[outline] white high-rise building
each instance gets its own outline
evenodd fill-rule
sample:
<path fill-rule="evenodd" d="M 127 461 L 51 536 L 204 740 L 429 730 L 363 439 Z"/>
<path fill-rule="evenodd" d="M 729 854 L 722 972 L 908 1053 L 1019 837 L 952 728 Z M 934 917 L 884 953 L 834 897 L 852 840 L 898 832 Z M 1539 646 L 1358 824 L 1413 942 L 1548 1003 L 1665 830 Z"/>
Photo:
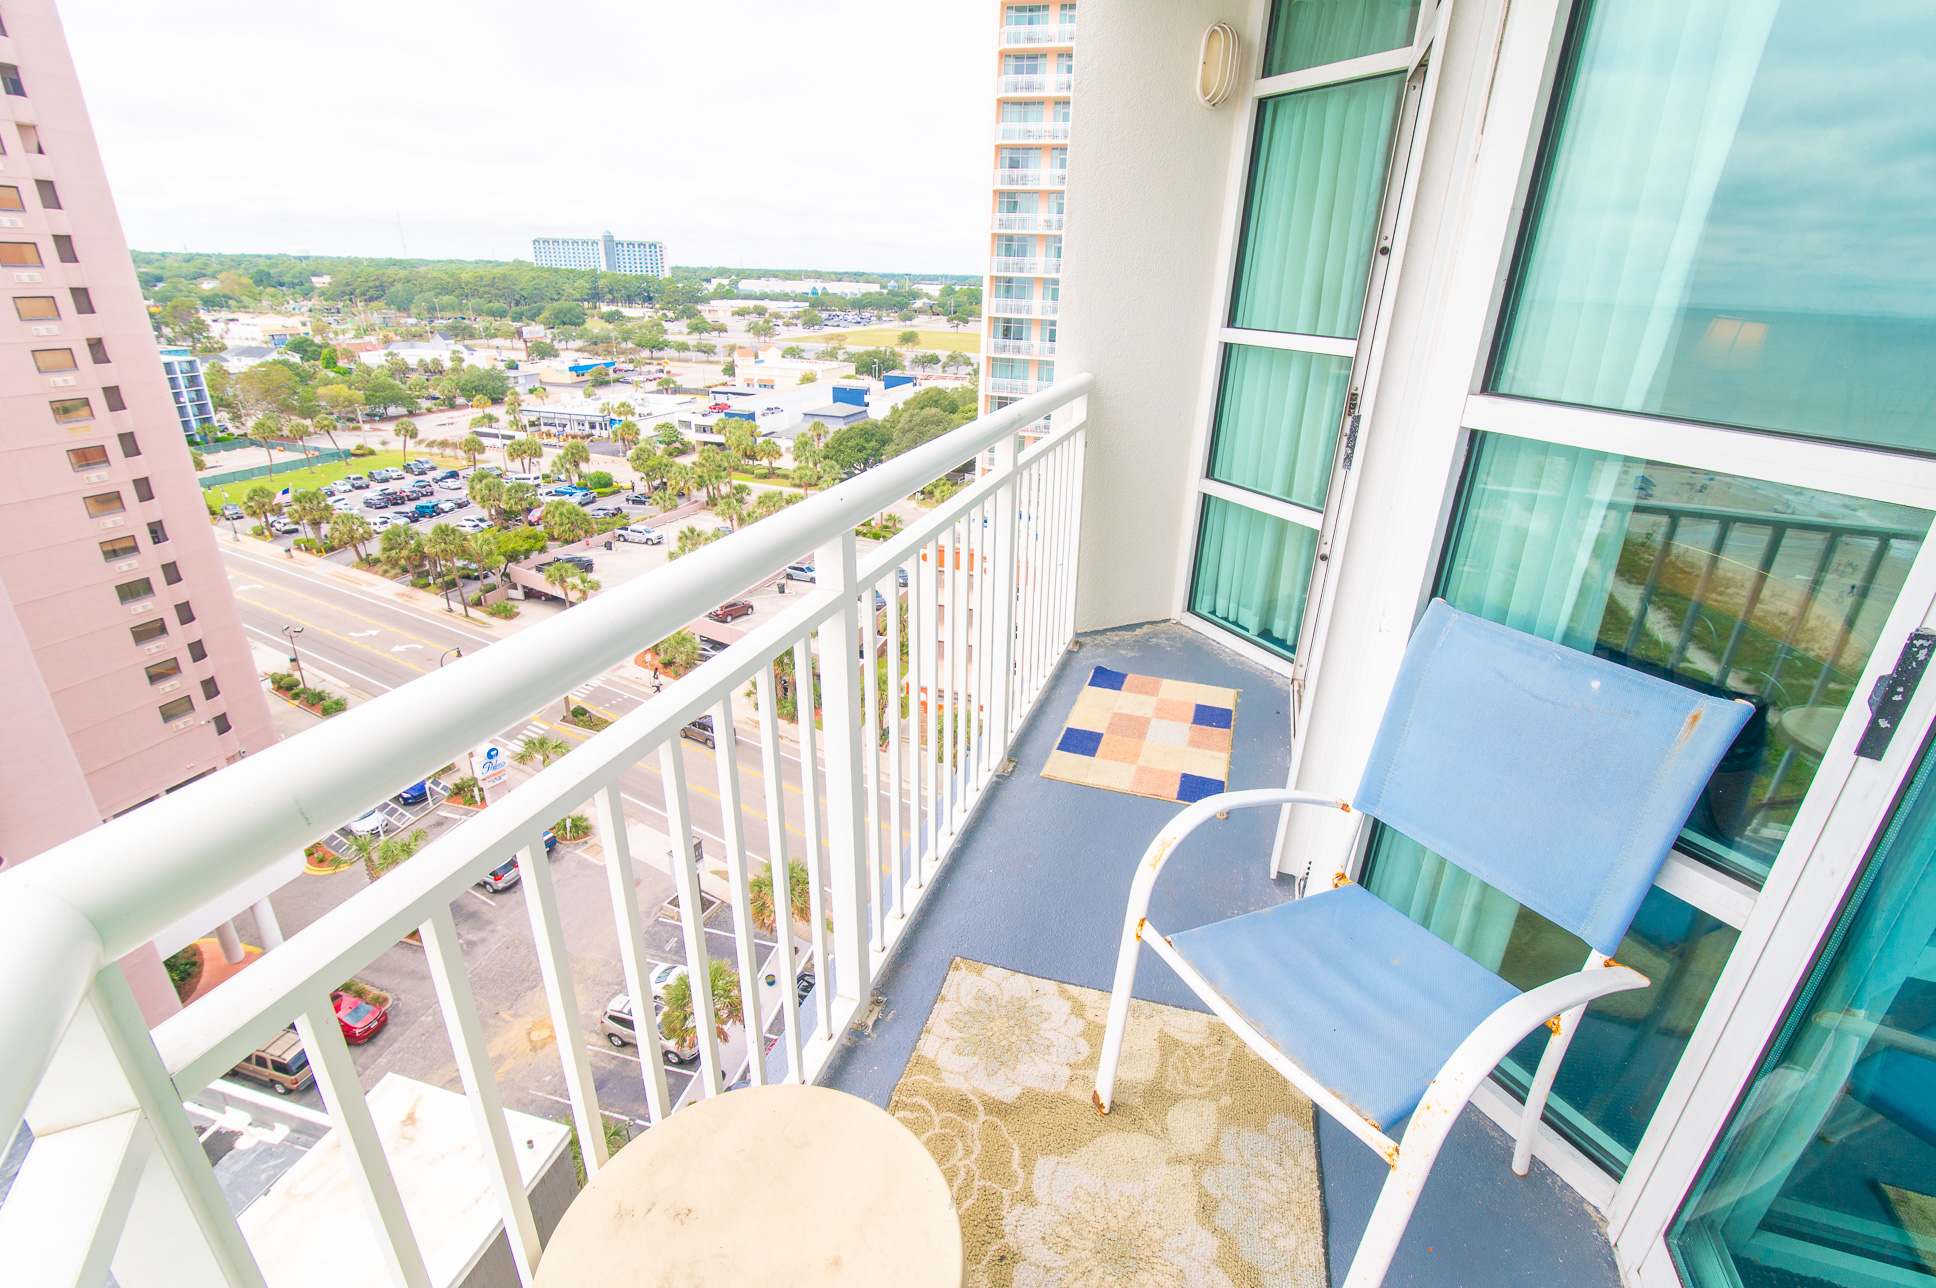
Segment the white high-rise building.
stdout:
<path fill-rule="evenodd" d="M 608 230 L 597 238 L 572 238 L 540 237 L 532 239 L 533 259 L 536 266 L 590 270 L 662 277 L 667 275 L 663 242 L 656 241 L 618 239 Z"/>

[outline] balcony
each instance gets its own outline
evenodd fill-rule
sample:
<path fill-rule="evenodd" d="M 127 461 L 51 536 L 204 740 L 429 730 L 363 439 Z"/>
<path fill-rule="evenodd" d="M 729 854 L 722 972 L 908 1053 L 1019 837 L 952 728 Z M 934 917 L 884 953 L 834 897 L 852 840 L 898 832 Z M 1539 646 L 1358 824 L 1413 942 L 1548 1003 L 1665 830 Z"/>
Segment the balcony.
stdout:
<path fill-rule="evenodd" d="M 1075 36 L 1075 24 L 1036 24 L 1032 25 L 1014 25 L 1002 27 L 1001 42 L 1003 47 L 1051 46 L 1072 44 Z"/>
<path fill-rule="evenodd" d="M 1003 317 L 1031 317 L 1038 316 L 1042 301 L 1028 298 L 1008 298 L 996 296 L 987 301 L 987 310 L 990 316 Z"/>
<path fill-rule="evenodd" d="M 997 92 L 999 97 L 1068 96 L 1073 90 L 1073 73 L 1033 73 L 1029 74 L 1006 74 L 998 77 Z"/>
<path fill-rule="evenodd" d="M 985 352 L 992 355 L 1030 357 L 1050 357 L 1055 355 L 1056 345 L 1055 340 L 1017 339 L 995 337 L 986 342 Z"/>
<path fill-rule="evenodd" d="M 999 232 L 1062 232 L 1065 224 L 1065 215 L 1061 213 L 1004 212 L 993 215 L 993 230 Z"/>
<path fill-rule="evenodd" d="M 1031 257 L 995 256 L 990 259 L 990 273 L 1010 275 L 1036 275 L 1039 270 L 1039 261 Z"/>
<path fill-rule="evenodd" d="M 999 122 L 996 127 L 995 140 L 1002 143 L 1067 142 L 1070 136 L 1070 124 L 1066 121 L 1052 122 Z"/>
<path fill-rule="evenodd" d="M 278 1102 L 231 1088 L 228 1070 L 294 1022 L 321 1089 L 321 1107 L 287 1111 L 308 1145 L 326 1129 L 359 1210 L 329 1214 L 362 1234 L 369 1261 L 332 1264 L 343 1281 L 448 1282 L 426 1270 L 437 1234 L 420 1214 L 426 1158 L 380 1135 L 396 1086 L 367 1087 L 330 1008 L 329 991 L 385 954 L 402 954 L 426 978 L 406 1031 L 455 1102 L 491 1235 L 527 1284 L 549 1226 L 527 1184 L 533 1139 L 561 1151 L 567 1120 L 594 1174 L 624 1137 L 737 1082 L 819 1081 L 885 1104 L 906 1072 L 940 985 L 957 958 L 1092 989 L 1107 988 L 1125 889 L 1143 848 L 1176 806 L 1047 780 L 1039 772 L 1094 664 L 1240 689 L 1231 786 L 1281 785 L 1287 772 L 1288 689 L 1282 679 L 1174 624 L 1084 636 L 1071 662 L 1091 378 L 1077 375 L 405 686 L 1 875 L 15 988 L 0 997 L 0 1122 L 36 1128 L 0 1211 L 0 1261 L 15 1282 L 98 1282 L 109 1261 L 167 1283 L 258 1283 L 271 1256 L 259 1182 L 240 1198 L 238 1171 L 275 1159 L 273 1132 L 233 1151 L 202 1140 L 235 1115 L 260 1124 Z M 114 962 L 170 923 L 304 848 L 316 835 L 585 685 L 714 606 L 724 588 L 768 581 L 810 550 L 820 579 L 714 657 L 452 827 L 149 1033 Z M 1449 1145 L 1388 1284 L 1611 1285 L 1612 1259 L 1588 1212 L 1546 1174 L 1512 1182 L 1504 1137 L 1472 1114 Z M 703 979 L 717 956 L 741 979 L 739 1034 L 721 1041 L 701 989 L 693 1064 L 668 1070 L 655 1044 L 612 1064 L 597 1035 L 603 995 L 649 1006 L 648 969 L 672 961 Z M 1323 1209 L 1332 1267 L 1341 1275 L 1383 1175 L 1378 1161 L 1321 1118 Z M 1193 849 L 1166 916 L 1188 925 L 1283 897 L 1260 863 L 1219 862 Z M 479 962 L 472 883 L 514 854 L 523 874 L 517 972 Z M 854 525 L 974 457 L 991 468 L 883 542 L 859 542 Z M 589 816 L 605 847 L 596 868 L 545 853 L 544 830 L 573 811 Z M 1240 814 L 1213 833 L 1218 854 L 1267 852 L 1271 819 Z M 547 1111 L 506 1082 L 505 1067 L 543 1071 Z M 1155 973 L 1143 996 L 1198 1010 L 1178 981 Z M 752 891 L 763 876 L 770 892 L 781 935 L 760 931 Z M 702 753 L 680 731 L 709 714 L 718 745 Z M 1505 1225 L 1516 1242 L 1509 1265 L 1479 1232 Z M 795 676 L 818 674 L 819 712 L 796 700 Z"/>
<path fill-rule="evenodd" d="M 1031 377 L 1027 378 L 998 377 L 990 376 L 986 383 L 986 392 L 993 395 L 1012 396 L 1024 396 L 1048 388 L 1048 383 Z"/>
<path fill-rule="evenodd" d="M 1063 185 L 1063 172 L 1038 169 L 997 169 L 994 173 L 993 185 L 999 189 L 1022 188 L 1039 188 Z"/>

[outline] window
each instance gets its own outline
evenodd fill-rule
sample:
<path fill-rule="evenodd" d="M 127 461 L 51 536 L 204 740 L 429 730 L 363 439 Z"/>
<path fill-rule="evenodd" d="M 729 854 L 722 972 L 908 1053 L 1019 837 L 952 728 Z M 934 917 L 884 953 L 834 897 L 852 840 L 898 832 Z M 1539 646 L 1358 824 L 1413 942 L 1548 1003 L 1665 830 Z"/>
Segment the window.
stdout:
<path fill-rule="evenodd" d="M 74 398 L 50 400 L 49 405 L 56 423 L 65 425 L 86 424 L 95 419 L 89 398 Z"/>
<path fill-rule="evenodd" d="M 38 246 L 32 241 L 23 242 L 7 241 L 0 243 L 0 266 L 23 268 L 42 267 L 43 262 Z"/>
<path fill-rule="evenodd" d="M 36 178 L 35 182 L 38 196 L 43 209 L 58 210 L 62 207 L 55 184 L 50 180 Z"/>
<path fill-rule="evenodd" d="M 187 651 L 191 660 L 199 662 L 205 660 L 207 656 L 207 651 L 204 642 L 198 639 L 188 642 Z"/>
<path fill-rule="evenodd" d="M 138 543 L 134 537 L 118 537 L 98 543 L 105 562 L 114 562 L 135 556 L 138 552 Z"/>
<path fill-rule="evenodd" d="M 185 626 L 194 622 L 196 618 L 192 605 L 189 601 L 183 601 L 175 605 L 175 613 L 180 624 Z"/>
<path fill-rule="evenodd" d="M 1317 530 L 1208 495 L 1203 500 L 1189 609 L 1264 647 L 1288 655 L 1294 651 L 1300 628 L 1317 541 Z"/>
<path fill-rule="evenodd" d="M 163 704 L 158 708 L 162 721 L 166 724 L 182 719 L 191 715 L 194 709 L 192 698 L 186 695 Z"/>
<path fill-rule="evenodd" d="M 118 433 L 117 437 L 120 449 L 124 458 L 139 457 L 142 453 L 137 437 L 132 431 L 123 431 Z"/>
<path fill-rule="evenodd" d="M 1209 477 L 1313 509 L 1322 509 L 1328 492 L 1333 458 L 1352 368 L 1351 358 L 1235 344 L 1227 346 L 1212 436 Z"/>
<path fill-rule="evenodd" d="M 179 677 L 182 673 L 182 666 L 177 658 L 171 657 L 145 667 L 144 671 L 151 686 Z"/>
<path fill-rule="evenodd" d="M 59 261 L 63 263 L 78 263 L 78 256 L 75 250 L 72 237 L 66 234 L 53 234 L 52 239 Z"/>
<path fill-rule="evenodd" d="M 89 289 L 81 287 L 71 287 L 69 293 L 74 307 L 77 314 L 86 315 L 94 314 L 95 310 Z"/>
<path fill-rule="evenodd" d="M 6 95 L 25 97 L 26 93 L 17 65 L 9 63 L 0 63 L 0 88 Z"/>
<path fill-rule="evenodd" d="M 20 190 L 17 186 L 5 185 L 0 185 L 0 211 L 21 211 L 25 209 L 24 202 Z"/>
<path fill-rule="evenodd" d="M 59 320 L 60 314 L 57 303 L 53 297 L 37 296 L 15 296 L 14 305 L 17 317 L 24 322 Z"/>
<path fill-rule="evenodd" d="M 152 582 L 147 578 L 140 578 L 117 585 L 115 589 L 119 601 L 124 605 L 153 597 Z"/>
<path fill-rule="evenodd" d="M 102 391 L 107 408 L 111 411 L 121 411 L 126 409 L 126 404 L 119 386 L 111 385 L 102 387 Z"/>
<path fill-rule="evenodd" d="M 211 677 L 201 680 L 201 690 L 205 700 L 212 700 L 219 696 L 219 687 L 216 680 Z"/>
<path fill-rule="evenodd" d="M 109 463 L 108 453 L 104 447 L 96 446 L 87 446 L 67 450 L 66 455 L 70 462 L 70 467 L 77 473 L 105 468 Z"/>
<path fill-rule="evenodd" d="M 107 492 L 83 497 L 84 508 L 90 517 L 104 517 L 122 513 L 125 509 L 125 505 L 119 492 Z"/>
<path fill-rule="evenodd" d="M 38 372 L 48 373 L 77 370 L 78 364 L 72 350 L 68 348 L 33 349 L 32 354 L 35 367 Z"/>
<path fill-rule="evenodd" d="M 40 139 L 36 125 L 22 123 L 17 126 L 23 149 L 30 154 L 44 155 L 45 151 Z"/>
<path fill-rule="evenodd" d="M 157 618 L 131 626 L 131 635 L 136 645 L 143 645 L 165 637 L 169 633 L 164 619 Z"/>
<path fill-rule="evenodd" d="M 132 479 L 132 486 L 137 499 L 144 502 L 154 500 L 154 494 L 150 480 L 145 477 Z"/>
<path fill-rule="evenodd" d="M 212 726 L 217 735 L 225 735 L 231 732 L 231 722 L 225 713 L 217 713 L 212 720 Z"/>
<path fill-rule="evenodd" d="M 183 579 L 177 564 L 173 562 L 167 562 L 160 567 L 165 583 L 169 585 L 179 584 Z"/>
<path fill-rule="evenodd" d="M 1264 75 L 1271 76 L 1412 45 L 1420 0 L 1276 0 L 1267 42 Z"/>
<path fill-rule="evenodd" d="M 148 537 L 151 545 L 167 544 L 169 538 L 162 520 L 152 520 L 147 525 Z"/>
<path fill-rule="evenodd" d="M 1936 452 L 1929 409 L 1936 396 L 1936 230 L 1921 202 L 1903 199 L 1928 179 L 1929 132 L 1920 118 L 1911 137 L 1892 133 L 1906 95 L 1927 93 L 1927 69 L 1903 52 L 1932 34 L 1924 8 L 1863 11 L 1862 20 L 1818 6 L 1770 5 L 1750 21 L 1652 22 L 1637 7 L 1595 1 L 1577 15 L 1553 117 L 1488 382 L 1491 389 L 1518 396 L 1926 453 Z"/>
<path fill-rule="evenodd" d="M 107 348 L 103 339 L 99 338 L 90 338 L 86 341 L 91 361 L 96 364 L 104 364 L 110 361 Z"/>

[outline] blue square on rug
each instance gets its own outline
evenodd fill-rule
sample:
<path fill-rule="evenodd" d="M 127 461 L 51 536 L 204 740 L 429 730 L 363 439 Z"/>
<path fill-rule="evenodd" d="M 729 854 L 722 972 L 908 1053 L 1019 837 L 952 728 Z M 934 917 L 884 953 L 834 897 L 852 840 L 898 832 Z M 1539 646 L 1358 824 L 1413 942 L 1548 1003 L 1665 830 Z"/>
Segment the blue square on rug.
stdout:
<path fill-rule="evenodd" d="M 1192 723 L 1199 727 L 1222 729 L 1231 729 L 1234 712 L 1231 708 L 1199 703 L 1195 705 Z"/>
<path fill-rule="evenodd" d="M 1065 728 L 1056 750 L 1084 756 L 1094 756 L 1099 748 L 1103 736 L 1100 732 L 1070 726 Z"/>
<path fill-rule="evenodd" d="M 1176 799 L 1183 803 L 1192 803 L 1223 791 L 1226 781 L 1187 773 L 1180 773 Z"/>
<path fill-rule="evenodd" d="M 1087 685 L 1092 687 L 1116 690 L 1122 690 L 1128 674 L 1098 665 L 1093 670 Z"/>

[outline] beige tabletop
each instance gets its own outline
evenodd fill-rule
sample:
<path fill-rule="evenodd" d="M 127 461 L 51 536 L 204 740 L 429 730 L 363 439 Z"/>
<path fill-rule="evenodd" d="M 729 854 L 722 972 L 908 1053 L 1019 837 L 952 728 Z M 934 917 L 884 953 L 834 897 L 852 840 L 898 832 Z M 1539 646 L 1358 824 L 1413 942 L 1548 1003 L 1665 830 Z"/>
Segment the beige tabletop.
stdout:
<path fill-rule="evenodd" d="M 845 1093 L 813 1086 L 775 1086 L 730 1092 L 681 1110 L 622 1149 L 575 1199 L 544 1249 L 536 1279 L 538 1288 L 782 1284 L 956 1288 L 962 1281 L 962 1238 L 950 1192 L 937 1164 L 907 1128 L 875 1104 Z"/>

